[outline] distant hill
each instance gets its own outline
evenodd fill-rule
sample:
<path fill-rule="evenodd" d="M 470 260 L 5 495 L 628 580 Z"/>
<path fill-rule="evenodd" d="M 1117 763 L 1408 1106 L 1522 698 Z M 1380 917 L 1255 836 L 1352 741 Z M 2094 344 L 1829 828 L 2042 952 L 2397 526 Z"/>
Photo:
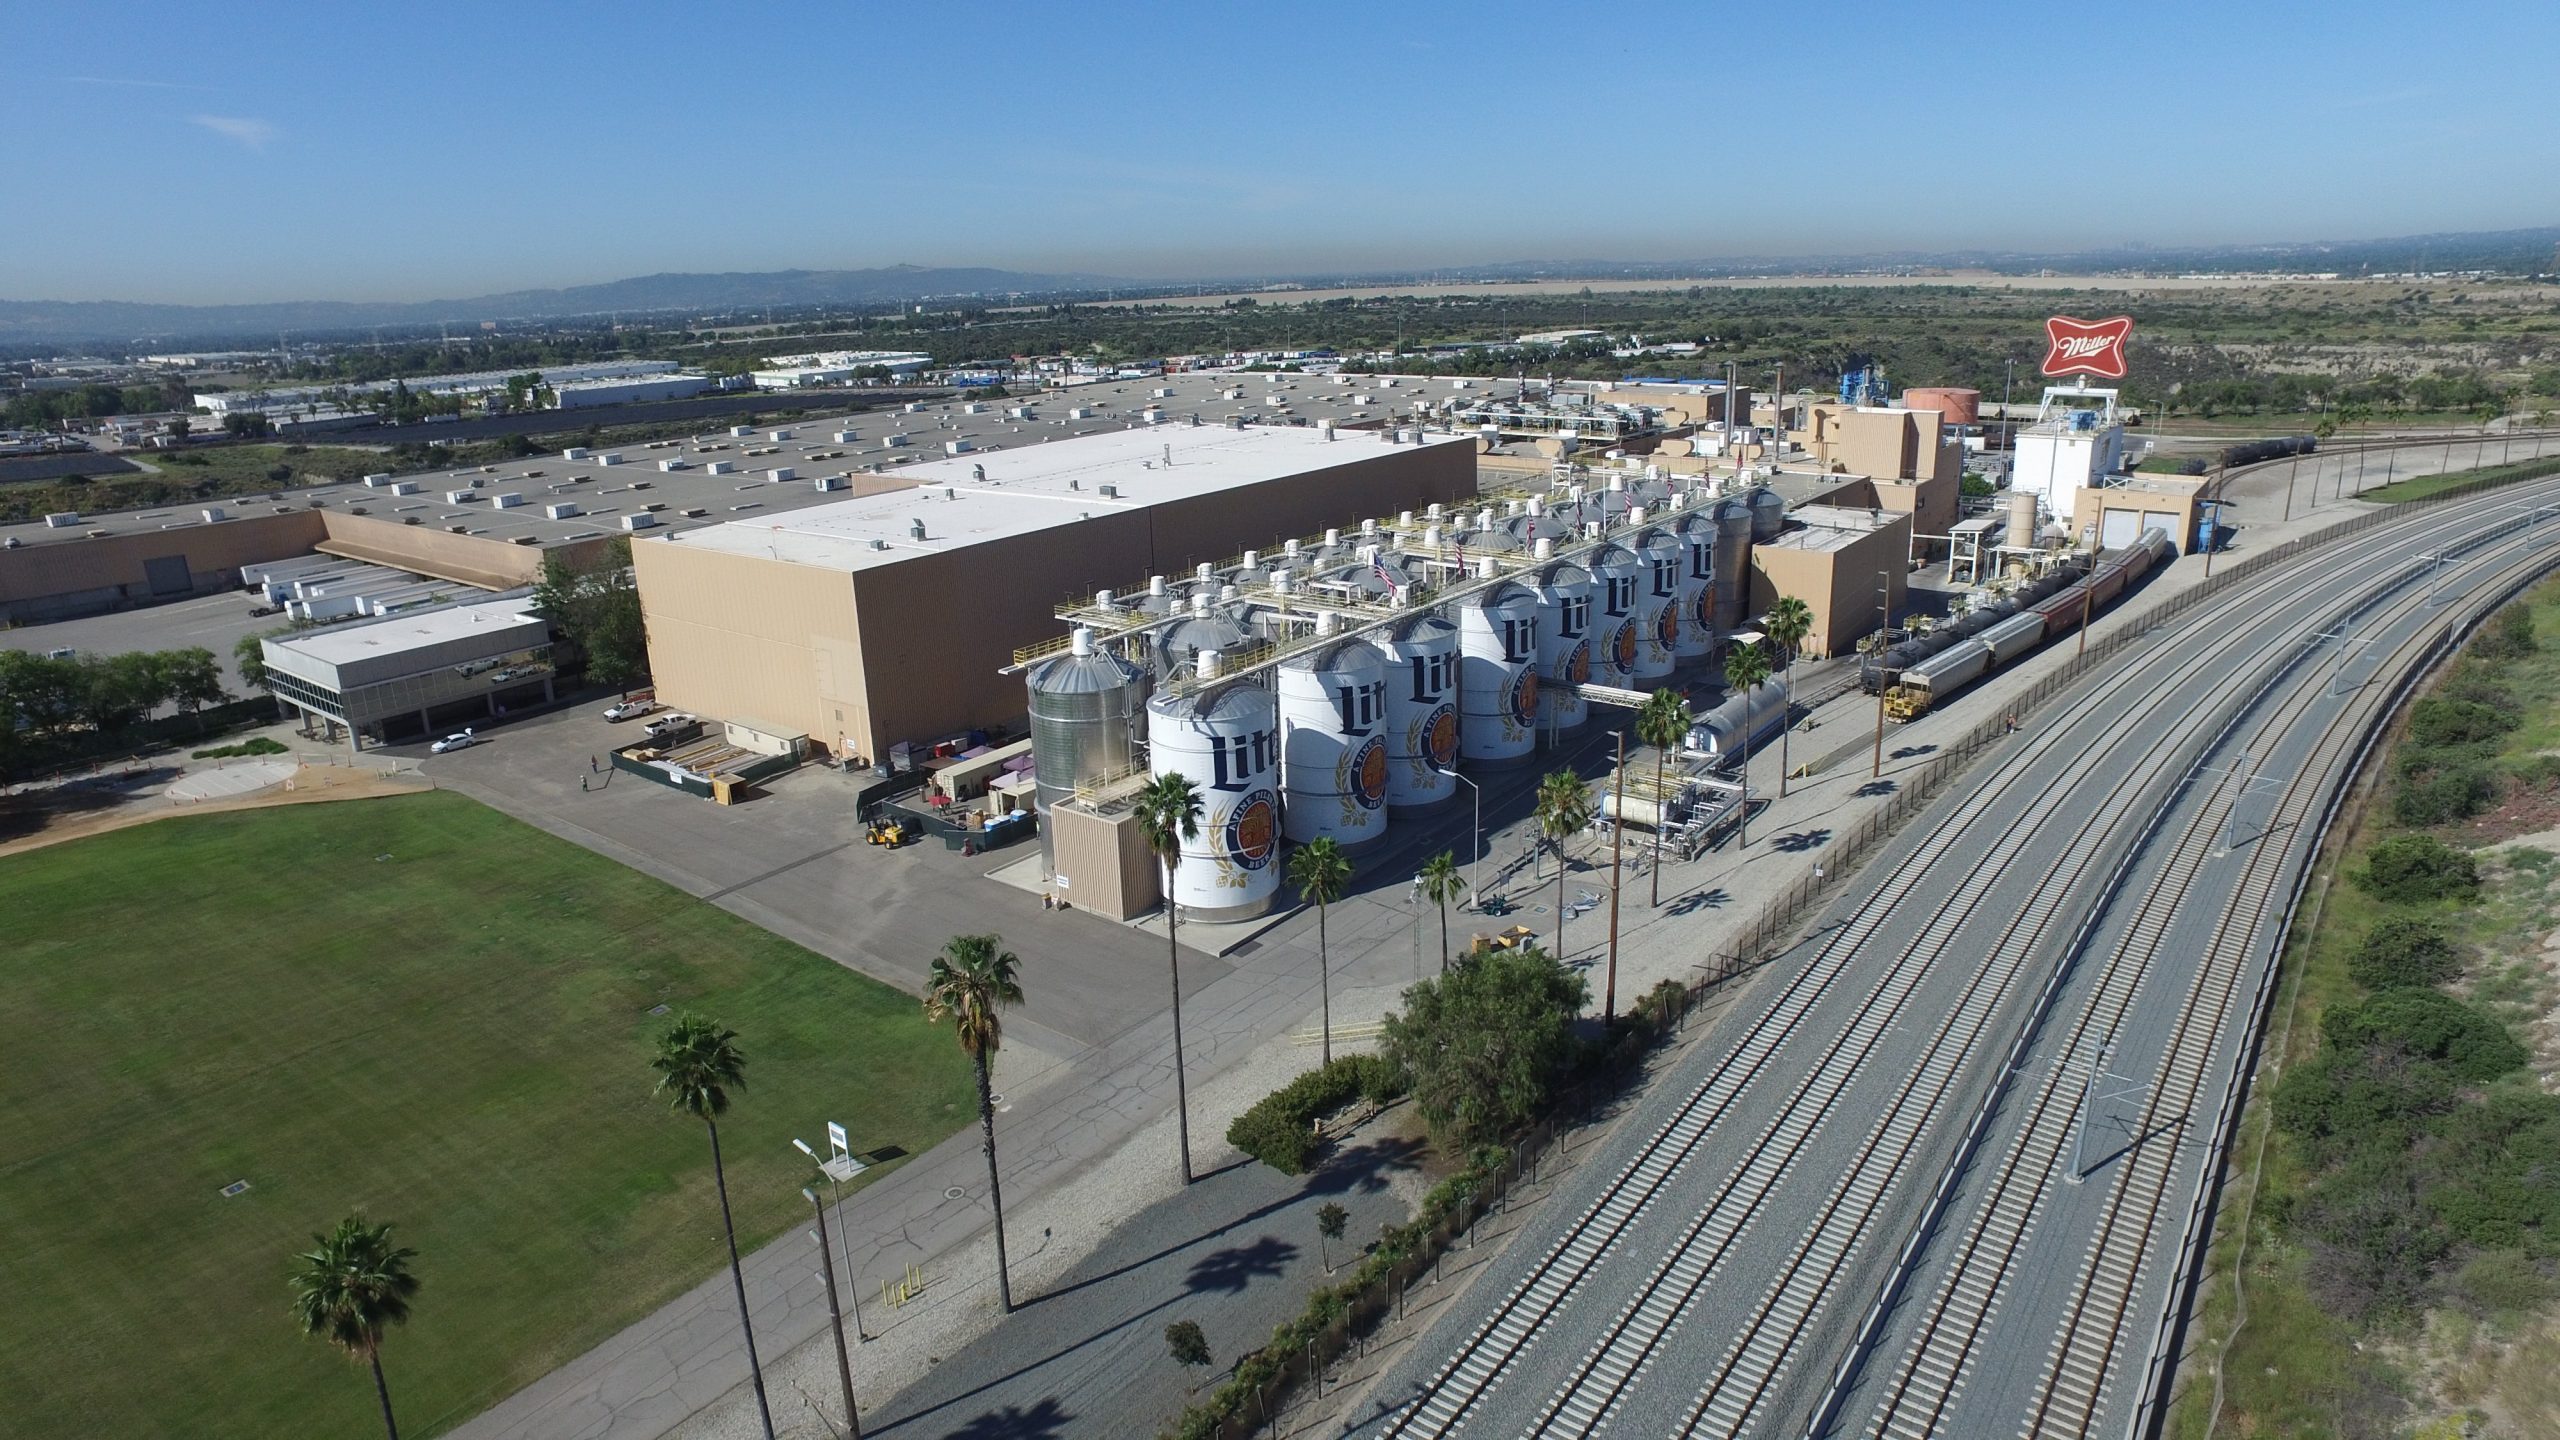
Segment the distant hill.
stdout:
<path fill-rule="evenodd" d="M 718 314 L 757 309 L 886 304 L 944 298 L 1087 294 L 1131 284 L 1108 276 L 1038 274 L 989 268 L 900 266 L 870 269 L 652 275 L 568 288 L 518 291 L 472 298 L 402 303 L 311 301 L 209 306 L 0 300 L 0 342 L 93 341 L 127 343 L 233 337 L 272 340 L 277 333 L 346 332 L 372 327 L 475 324 L 485 320 L 555 319 L 610 314 Z"/>

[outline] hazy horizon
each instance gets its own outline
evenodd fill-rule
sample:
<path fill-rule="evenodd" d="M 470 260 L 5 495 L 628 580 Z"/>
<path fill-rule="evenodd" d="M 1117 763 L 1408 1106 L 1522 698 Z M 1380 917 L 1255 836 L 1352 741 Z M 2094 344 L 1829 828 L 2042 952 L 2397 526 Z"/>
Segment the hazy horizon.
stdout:
<path fill-rule="evenodd" d="M 18 72 L 0 114 L 28 145 L 17 178 L 25 219 L 0 246 L 0 299 L 193 304 L 454 299 L 663 273 L 971 266 L 1173 282 L 1581 259 L 1646 262 L 1982 249 L 2025 251 L 2347 240 L 2550 224 L 2560 135 L 2535 113 L 2560 9 L 2508 3 L 2470 13 L 2462 43 L 2411 47 L 2398 10 L 2352 4 L 2259 6 L 2245 16 L 2183 3 L 2078 26 L 2024 4 L 1948 13 L 1844 13 L 1774 25 L 1691 9 L 1611 9 L 1604 22 L 1534 7 L 1292 7 L 1282 28 L 1239 13 L 1137 5 L 1108 10 L 727 12 L 640 4 L 601 12 L 457 4 L 426 28 L 398 12 L 272 10 L 217 25 L 173 4 L 21 15 Z"/>

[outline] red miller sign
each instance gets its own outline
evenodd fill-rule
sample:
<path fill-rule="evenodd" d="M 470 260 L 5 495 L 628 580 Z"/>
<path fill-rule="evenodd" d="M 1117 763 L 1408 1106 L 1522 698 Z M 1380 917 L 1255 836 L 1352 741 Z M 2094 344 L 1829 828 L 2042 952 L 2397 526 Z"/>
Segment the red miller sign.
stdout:
<path fill-rule="evenodd" d="M 2042 364 L 2042 373 L 2049 377 L 2083 374 L 2116 381 L 2126 377 L 2125 345 L 2134 321 L 2122 316 L 2096 321 L 2086 321 L 2068 317 L 2053 317 L 2046 321 L 2050 348 Z"/>

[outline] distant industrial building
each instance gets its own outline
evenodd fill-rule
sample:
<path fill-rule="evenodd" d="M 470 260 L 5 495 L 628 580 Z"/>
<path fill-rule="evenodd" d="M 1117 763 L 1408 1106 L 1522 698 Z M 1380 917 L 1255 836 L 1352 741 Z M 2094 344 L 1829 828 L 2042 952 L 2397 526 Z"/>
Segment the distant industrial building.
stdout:
<path fill-rule="evenodd" d="M 1883 626 L 1888 605 L 1898 615 L 1904 607 L 1912 530 L 1912 519 L 1905 514 L 1816 504 L 1785 511 L 1786 527 L 1751 547 L 1750 611 L 1762 615 L 1782 595 L 1806 601 L 1814 624 L 1802 647 L 1808 659 L 1845 654 L 1858 638 Z"/>
<path fill-rule="evenodd" d="M 340 392 L 354 397 L 386 393 L 401 385 L 412 395 L 474 395 L 505 391 L 510 380 L 528 370 L 495 370 L 423 376 L 394 381 L 362 382 L 263 389 L 197 392 L 190 397 L 193 405 L 219 418 L 236 413 L 287 414 L 309 412 L 331 407 Z M 682 368 L 674 361 L 633 360 L 587 363 L 553 367 L 537 367 L 545 383 L 555 388 L 587 382 L 673 374 Z"/>
<path fill-rule="evenodd" d="M 2037 495 L 2045 514 L 2059 518 L 2077 513 L 2079 492 L 2123 473 L 2126 467 L 2125 428 L 2116 390 L 2069 386 L 2046 387 L 2036 421 L 2014 437 L 2010 489 Z"/>
<path fill-rule="evenodd" d="M 866 372 L 885 371 L 895 378 L 920 374 L 932 366 L 931 357 L 918 352 L 832 351 L 770 358 L 749 376 L 759 390 L 788 390 L 853 383 Z"/>
<path fill-rule="evenodd" d="M 673 706 L 804 736 L 835 753 L 881 758 L 896 743 L 1018 721 L 1025 711 L 1021 681 L 1000 674 L 1021 649 L 1054 636 L 1058 602 L 1135 575 L 1178 573 L 1365 515 L 1390 515 L 1475 494 L 1474 441 L 1419 431 L 1358 433 L 1327 428 L 1236 425 L 1161 424 L 930 462 L 900 473 L 908 488 L 636 542 L 632 549 L 658 695 Z"/>
<path fill-rule="evenodd" d="M 563 382 L 551 385 L 556 407 L 564 410 L 626 403 L 687 398 L 712 389 L 715 382 L 706 375 L 678 373 L 662 375 Z"/>
<path fill-rule="evenodd" d="M 333 626 L 266 639 L 261 644 L 270 687 L 280 701 L 332 740 L 344 738 L 351 748 L 427 738 L 554 699 L 548 623 L 526 612 L 529 601 L 514 599 L 456 605 L 368 623 Z"/>

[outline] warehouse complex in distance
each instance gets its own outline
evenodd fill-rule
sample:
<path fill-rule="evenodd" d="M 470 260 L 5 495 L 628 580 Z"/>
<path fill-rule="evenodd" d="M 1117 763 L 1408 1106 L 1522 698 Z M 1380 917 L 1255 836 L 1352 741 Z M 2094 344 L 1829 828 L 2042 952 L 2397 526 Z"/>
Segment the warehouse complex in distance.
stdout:
<path fill-rule="evenodd" d="M 1476 440 L 1424 432 L 1166 423 L 932 462 L 899 473 L 907 488 L 645 540 L 632 546 L 658 696 L 668 704 L 805 737 L 838 755 L 881 756 L 895 743 L 1019 721 L 1024 705 L 1021 680 L 1000 674 L 1018 650 L 1054 636 L 1057 604 L 1130 576 L 1174 574 L 1351 520 L 1458 501 L 1474 495 Z"/>

